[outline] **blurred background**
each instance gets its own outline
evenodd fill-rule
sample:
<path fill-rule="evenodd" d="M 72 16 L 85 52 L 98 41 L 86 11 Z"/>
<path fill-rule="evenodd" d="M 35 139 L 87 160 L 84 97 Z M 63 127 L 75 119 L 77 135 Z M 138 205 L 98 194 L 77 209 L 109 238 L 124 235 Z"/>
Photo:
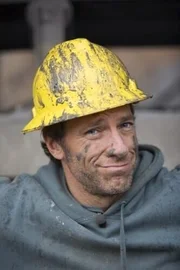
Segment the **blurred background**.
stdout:
<path fill-rule="evenodd" d="M 36 69 L 49 49 L 58 43 L 68 39 L 79 37 L 85 37 L 94 42 L 105 46 L 113 50 L 123 61 L 132 76 L 137 82 L 139 87 L 149 94 L 153 94 L 153 99 L 143 102 L 136 106 L 137 128 L 139 143 L 155 144 L 164 152 L 165 164 L 169 169 L 180 163 L 180 19 L 180 2 L 171 0 L 158 1 L 98 0 L 18 0 L 0 0 L 0 125 L 0 175 L 6 175 L 13 176 L 23 172 L 34 173 L 42 164 L 46 164 L 48 160 L 44 155 L 40 147 L 40 133 L 36 132 L 24 136 L 20 131 L 31 117 L 32 97 L 32 82 Z"/>

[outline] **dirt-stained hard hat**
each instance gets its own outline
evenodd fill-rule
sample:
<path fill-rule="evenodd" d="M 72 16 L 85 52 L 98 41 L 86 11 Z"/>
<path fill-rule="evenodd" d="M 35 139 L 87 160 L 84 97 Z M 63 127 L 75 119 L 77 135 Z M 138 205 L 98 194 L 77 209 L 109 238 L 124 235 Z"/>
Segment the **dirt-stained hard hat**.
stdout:
<path fill-rule="evenodd" d="M 142 90 L 138 89 L 135 81 L 131 79 L 124 65 L 118 57 L 108 49 L 96 44 L 92 43 L 86 39 L 82 38 L 70 40 L 57 45 L 51 49 L 38 69 L 33 82 L 33 94 L 34 108 L 32 109 L 33 115 L 33 119 L 23 128 L 23 133 L 31 132 L 56 123 L 100 112 L 128 104 L 136 103 L 149 98 Z"/>

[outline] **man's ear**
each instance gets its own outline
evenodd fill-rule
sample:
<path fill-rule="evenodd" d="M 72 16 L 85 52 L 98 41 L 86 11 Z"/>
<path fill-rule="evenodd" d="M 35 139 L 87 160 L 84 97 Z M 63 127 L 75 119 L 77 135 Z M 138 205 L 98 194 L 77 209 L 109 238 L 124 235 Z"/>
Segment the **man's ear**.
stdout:
<path fill-rule="evenodd" d="M 45 137 L 47 138 L 44 138 L 46 145 L 49 151 L 53 157 L 59 160 L 62 160 L 64 156 L 64 152 L 60 144 L 61 143 L 59 143 L 53 139 L 49 137 Z"/>

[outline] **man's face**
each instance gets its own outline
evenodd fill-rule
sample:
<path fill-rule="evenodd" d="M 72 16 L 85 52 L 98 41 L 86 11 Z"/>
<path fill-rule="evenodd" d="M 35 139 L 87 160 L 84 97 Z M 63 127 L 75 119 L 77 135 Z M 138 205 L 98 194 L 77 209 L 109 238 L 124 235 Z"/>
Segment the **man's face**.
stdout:
<path fill-rule="evenodd" d="M 67 121 L 65 127 L 65 136 L 62 143 L 63 154 L 62 163 L 66 177 L 81 185 L 85 191 L 91 194 L 99 196 L 108 196 L 122 194 L 130 188 L 132 182 L 132 178 L 136 163 L 137 155 L 137 145 L 134 118 L 129 105 L 109 110 L 104 112 Z"/>

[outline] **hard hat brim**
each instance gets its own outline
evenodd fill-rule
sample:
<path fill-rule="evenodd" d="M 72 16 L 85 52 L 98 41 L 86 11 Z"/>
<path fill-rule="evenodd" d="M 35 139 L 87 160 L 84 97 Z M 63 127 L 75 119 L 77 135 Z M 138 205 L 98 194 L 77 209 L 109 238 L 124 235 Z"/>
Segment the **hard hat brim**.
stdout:
<path fill-rule="evenodd" d="M 144 94 L 140 97 L 136 97 L 133 95 L 132 99 L 129 99 L 129 101 L 118 100 L 118 96 L 115 103 L 114 101 L 113 104 L 109 104 L 109 106 L 106 104 L 100 108 L 88 107 L 85 108 L 81 107 L 74 106 L 71 108 L 66 108 L 61 105 L 61 107 L 53 107 L 48 109 L 42 110 L 40 114 L 35 115 L 33 119 L 23 128 L 22 133 L 24 134 L 37 130 L 41 130 L 43 127 L 52 125 L 57 123 L 62 122 L 76 118 L 77 118 L 97 113 L 119 107 L 131 104 L 139 103 L 140 102 L 148 99 L 153 97 L 147 95 L 142 92 Z"/>

